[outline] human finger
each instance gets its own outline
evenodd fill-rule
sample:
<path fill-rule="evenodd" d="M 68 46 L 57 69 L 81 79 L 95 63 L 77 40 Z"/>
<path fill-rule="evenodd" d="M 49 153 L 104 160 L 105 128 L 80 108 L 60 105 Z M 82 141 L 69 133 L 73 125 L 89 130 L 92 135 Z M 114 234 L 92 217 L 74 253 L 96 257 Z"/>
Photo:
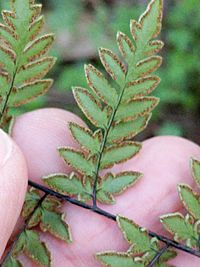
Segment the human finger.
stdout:
<path fill-rule="evenodd" d="M 22 153 L 18 147 L 11 139 L 7 134 L 0 130 L 0 227 L 1 231 L 0 238 L 0 259 L 12 232 L 15 225 L 19 216 L 24 200 L 27 187 L 27 168 L 26 163 L 24 157 Z"/>

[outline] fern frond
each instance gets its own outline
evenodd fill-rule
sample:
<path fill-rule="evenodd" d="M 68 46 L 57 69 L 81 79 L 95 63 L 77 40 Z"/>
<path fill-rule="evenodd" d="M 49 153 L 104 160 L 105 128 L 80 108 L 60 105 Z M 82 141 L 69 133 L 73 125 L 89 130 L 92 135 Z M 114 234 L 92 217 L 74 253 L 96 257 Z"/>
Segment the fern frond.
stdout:
<path fill-rule="evenodd" d="M 101 176 L 100 171 L 110 168 L 116 164 L 122 163 L 135 156 L 141 150 L 141 144 L 129 140 L 145 129 L 151 116 L 151 113 L 158 103 L 158 99 L 152 96 L 147 96 L 159 85 L 160 79 L 152 73 L 161 65 L 162 58 L 156 55 L 161 49 L 164 44 L 160 41 L 154 40 L 159 34 L 161 30 L 163 0 L 153 0 L 149 5 L 146 12 L 141 16 L 138 22 L 131 20 L 130 26 L 132 39 L 120 31 L 117 35 L 117 42 L 121 57 L 110 50 L 105 48 L 100 48 L 99 53 L 100 59 L 106 71 L 110 76 L 113 81 L 109 81 L 104 74 L 95 67 L 90 64 L 85 66 L 85 74 L 89 89 L 77 87 L 73 88 L 73 93 L 78 105 L 86 117 L 96 128 L 95 132 L 76 124 L 70 123 L 69 127 L 73 137 L 79 144 L 83 150 L 77 150 L 67 147 L 59 148 L 60 155 L 68 165 L 72 167 L 77 175 L 72 179 L 63 174 L 50 175 L 50 177 L 44 177 L 44 182 L 56 191 L 73 195 L 84 201 L 92 199 L 95 206 L 97 201 L 109 204 L 114 203 L 114 195 L 121 193 L 137 181 L 141 174 L 134 172 L 126 174 L 118 174 L 114 175 L 110 173 L 106 176 Z M 79 184 L 77 192 L 73 188 L 74 182 Z M 72 188 L 68 185 L 72 182 Z"/>
<path fill-rule="evenodd" d="M 179 213 L 174 213 L 161 216 L 161 221 L 165 229 L 173 235 L 175 241 L 180 241 L 185 242 L 187 246 L 192 247 L 199 250 L 200 246 L 200 226 L 200 194 L 194 191 L 189 185 L 183 184 L 178 184 L 178 190 L 180 199 L 187 212 L 186 216 Z M 193 177 L 196 182 L 198 187 L 200 187 L 200 161 L 192 159 L 191 164 L 192 173 Z"/>
<path fill-rule="evenodd" d="M 51 86 L 53 81 L 50 79 L 43 79 L 55 63 L 55 58 L 46 55 L 53 42 L 54 38 L 54 34 L 46 34 L 39 37 L 44 24 L 44 18 L 40 15 L 42 6 L 30 0 L 11 0 L 11 11 L 3 11 L 2 16 L 4 24 L 0 24 L 0 93 L 0 127 L 4 127 L 10 120 L 9 108 L 17 107 L 29 102 L 33 99 L 45 93 Z"/>

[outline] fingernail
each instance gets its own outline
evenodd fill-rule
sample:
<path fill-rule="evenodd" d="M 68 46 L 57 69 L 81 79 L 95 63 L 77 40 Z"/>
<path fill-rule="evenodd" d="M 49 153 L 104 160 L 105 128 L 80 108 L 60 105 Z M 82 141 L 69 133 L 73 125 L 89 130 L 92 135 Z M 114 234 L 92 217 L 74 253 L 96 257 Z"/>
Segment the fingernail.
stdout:
<path fill-rule="evenodd" d="M 11 139 L 9 138 L 7 134 L 0 129 L 0 167 L 4 167 L 2 166 L 6 163 L 10 156 L 12 151 L 12 147 L 13 147 Z"/>

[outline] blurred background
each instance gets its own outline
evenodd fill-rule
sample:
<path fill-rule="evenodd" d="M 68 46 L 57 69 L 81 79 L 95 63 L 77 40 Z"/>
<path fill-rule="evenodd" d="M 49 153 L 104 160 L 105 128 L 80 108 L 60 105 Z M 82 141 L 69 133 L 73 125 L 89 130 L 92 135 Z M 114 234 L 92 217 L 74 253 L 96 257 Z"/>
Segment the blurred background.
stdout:
<path fill-rule="evenodd" d="M 117 52 L 117 48 L 115 40 L 116 32 L 119 30 L 129 34 L 129 20 L 133 18 L 137 19 L 149 1 L 145 0 L 53 0 L 43 0 L 44 9 L 43 10 L 46 16 L 46 30 L 56 33 L 56 42 L 51 53 L 58 58 L 56 65 L 50 75 L 56 80 L 53 87 L 47 96 L 41 97 L 35 102 L 25 106 L 18 112 L 22 112 L 48 106 L 55 107 L 61 107 L 82 116 L 73 99 L 71 91 L 71 87 L 76 85 L 86 87 L 86 83 L 83 67 L 85 63 L 91 62 L 101 69 L 102 67 L 98 58 L 97 48 L 102 46 L 113 50 Z M 162 79 L 162 83 L 154 93 L 156 96 L 160 97 L 161 101 L 154 114 L 153 118 L 149 126 L 143 134 L 137 138 L 142 139 L 157 135 L 174 135 L 183 136 L 200 144 L 199 131 L 200 133 L 200 0 L 170 0 L 165 2 L 165 11 L 162 35 L 162 39 L 165 41 L 165 47 L 162 53 L 164 60 L 162 67 L 158 73 Z M 8 0 L 0 1 L 1 8 L 8 8 Z"/>

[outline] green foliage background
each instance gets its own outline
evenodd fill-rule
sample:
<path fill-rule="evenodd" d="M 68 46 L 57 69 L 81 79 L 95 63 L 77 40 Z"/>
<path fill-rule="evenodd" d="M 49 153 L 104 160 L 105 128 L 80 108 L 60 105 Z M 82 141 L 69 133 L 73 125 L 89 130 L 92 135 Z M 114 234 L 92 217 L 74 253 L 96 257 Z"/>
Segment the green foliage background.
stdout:
<path fill-rule="evenodd" d="M 86 86 L 86 82 L 84 76 L 83 65 L 88 61 L 93 62 L 99 69 L 101 67 L 98 61 L 97 48 L 102 45 L 116 51 L 115 41 L 114 41 L 117 30 L 123 31 L 128 34 L 129 29 L 127 26 L 131 17 L 137 18 L 143 9 L 141 8 L 149 1 L 143 0 L 72 0 L 74 1 L 66 0 L 43 0 L 44 8 L 46 15 L 46 26 L 48 30 L 56 33 L 57 37 L 57 41 L 52 53 L 59 58 L 53 71 L 53 75 L 55 79 L 55 84 L 48 96 L 42 97 L 30 104 L 25 106 L 22 111 L 32 110 L 36 108 L 51 106 L 62 107 L 77 113 L 78 111 L 71 94 L 71 87 L 75 85 Z M 197 133 L 200 126 L 199 120 L 200 102 L 200 52 L 199 48 L 200 38 L 200 4 L 199 0 L 173 0 L 169 1 L 165 1 L 165 12 L 162 38 L 165 42 L 165 47 L 163 51 L 164 63 L 158 75 L 162 78 L 162 82 L 156 92 L 157 96 L 161 98 L 161 102 L 154 115 L 154 119 L 144 137 L 148 137 L 159 134 L 163 135 L 166 134 L 181 135 L 193 140 L 199 142 Z M 1 1 L 0 8 L 7 8 L 8 1 Z"/>

